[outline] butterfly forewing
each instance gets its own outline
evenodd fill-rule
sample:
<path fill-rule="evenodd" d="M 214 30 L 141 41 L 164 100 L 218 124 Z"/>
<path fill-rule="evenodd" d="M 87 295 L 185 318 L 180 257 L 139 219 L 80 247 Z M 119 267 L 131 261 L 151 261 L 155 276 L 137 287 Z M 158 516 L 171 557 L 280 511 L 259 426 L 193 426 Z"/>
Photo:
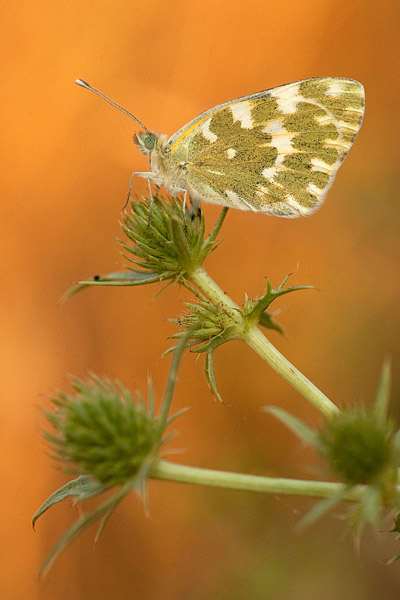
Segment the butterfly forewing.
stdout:
<path fill-rule="evenodd" d="M 185 163 L 187 168 L 186 180 L 191 194 L 205 200 L 232 207 L 291 217 L 312 212 L 322 201 L 340 165 L 344 159 L 360 127 L 363 115 L 364 97 L 362 85 L 350 79 L 332 78 L 315 78 L 278 87 L 225 103 L 201 114 L 176 133 L 169 141 L 172 156 L 177 164 Z"/>

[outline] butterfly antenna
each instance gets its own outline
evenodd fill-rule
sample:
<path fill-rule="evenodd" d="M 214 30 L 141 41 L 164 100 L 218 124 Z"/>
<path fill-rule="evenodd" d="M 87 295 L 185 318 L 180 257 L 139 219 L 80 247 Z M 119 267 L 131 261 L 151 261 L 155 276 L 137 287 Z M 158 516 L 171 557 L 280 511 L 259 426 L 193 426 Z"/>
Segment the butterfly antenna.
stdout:
<path fill-rule="evenodd" d="M 80 86 L 85 88 L 93 92 L 108 103 L 125 114 L 129 117 L 135 121 L 147 132 L 149 131 L 145 125 L 131 113 L 100 91 L 81 79 L 76 79 L 75 83 Z"/>

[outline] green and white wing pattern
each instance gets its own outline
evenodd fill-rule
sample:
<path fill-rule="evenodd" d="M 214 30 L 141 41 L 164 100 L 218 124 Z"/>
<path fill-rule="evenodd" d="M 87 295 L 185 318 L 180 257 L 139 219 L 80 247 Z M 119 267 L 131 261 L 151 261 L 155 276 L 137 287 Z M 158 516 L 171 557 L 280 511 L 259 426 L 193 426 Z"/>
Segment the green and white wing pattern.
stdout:
<path fill-rule="evenodd" d="M 364 87 L 355 80 L 340 78 L 313 78 L 277 87 L 221 104 L 199 115 L 170 138 L 171 157 L 178 164 L 187 164 L 186 180 L 191 195 L 206 201 L 245 210 L 249 209 L 278 216 L 293 217 L 310 214 L 323 200 L 361 125 L 364 109 Z"/>

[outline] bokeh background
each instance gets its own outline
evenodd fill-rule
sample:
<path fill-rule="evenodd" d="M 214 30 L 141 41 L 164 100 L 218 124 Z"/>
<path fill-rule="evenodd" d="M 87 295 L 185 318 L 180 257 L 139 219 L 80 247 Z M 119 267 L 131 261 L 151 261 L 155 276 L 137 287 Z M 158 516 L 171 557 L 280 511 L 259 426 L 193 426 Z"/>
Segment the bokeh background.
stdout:
<path fill-rule="evenodd" d="M 279 320 L 287 336 L 270 333 L 270 340 L 335 402 L 372 401 L 385 354 L 392 355 L 394 375 L 392 413 L 398 413 L 400 321 L 398 148 L 399 126 L 399 11 L 398 2 L 361 0 L 294 0 L 290 2 L 214 0 L 51 2 L 3 2 L 1 44 L 1 251 L 2 261 L 0 390 L 1 396 L 0 596 L 6 599 L 96 600 L 109 599 L 277 599 L 398 598 L 400 565 L 385 566 L 397 548 L 390 534 L 366 534 L 357 556 L 351 536 L 344 537 L 340 510 L 299 536 L 294 526 L 312 503 L 305 499 L 261 496 L 160 482 L 150 483 L 150 518 L 146 517 L 138 497 L 129 497 L 111 519 L 98 546 L 93 550 L 93 529 L 86 532 L 62 555 L 45 581 L 38 582 L 38 569 L 49 549 L 78 513 L 68 502 L 51 509 L 32 533 L 30 520 L 38 505 L 67 478 L 48 457 L 39 431 L 44 425 L 40 412 L 53 388 L 68 388 L 66 373 L 84 376 L 89 370 L 123 380 L 128 387 L 145 390 L 149 372 L 161 397 L 170 359 L 161 357 L 175 328 L 168 320 L 183 312 L 184 291 L 171 287 L 153 301 L 157 287 L 89 290 L 60 306 L 59 298 L 74 280 L 122 268 L 123 261 L 116 238 L 122 236 L 118 222 L 132 170 L 146 170 L 146 160 L 132 145 L 133 122 L 73 83 L 76 77 L 87 79 L 137 115 L 148 127 L 171 134 L 201 111 L 226 100 L 299 79 L 320 75 L 353 77 L 366 85 L 366 121 L 322 208 L 309 219 L 287 220 L 231 210 L 221 233 L 223 243 L 206 265 L 214 278 L 236 301 L 262 293 L 267 275 L 275 286 L 291 271 L 293 284 L 313 284 L 316 289 L 281 299 Z M 322 417 L 242 343 L 233 343 L 218 350 L 215 360 L 216 379 L 225 404 L 216 403 L 206 385 L 201 357 L 184 356 L 174 407 L 192 407 L 180 420 L 174 461 L 205 467 L 295 477 L 324 477 L 312 452 L 259 409 L 266 404 L 280 404 L 314 426 Z M 205 206 L 209 227 L 218 215 L 217 207 Z M 137 181 L 135 190 L 145 193 L 145 182 Z"/>

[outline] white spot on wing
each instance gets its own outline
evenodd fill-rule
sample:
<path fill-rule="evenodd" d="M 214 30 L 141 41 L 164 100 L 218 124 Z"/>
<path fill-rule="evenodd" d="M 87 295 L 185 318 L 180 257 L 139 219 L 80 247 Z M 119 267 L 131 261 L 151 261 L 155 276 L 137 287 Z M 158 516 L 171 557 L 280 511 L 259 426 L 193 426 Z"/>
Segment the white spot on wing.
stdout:
<path fill-rule="evenodd" d="M 327 124 L 334 123 L 336 127 L 337 126 L 337 122 L 335 121 L 333 121 L 332 117 L 327 114 L 323 114 L 325 115 L 320 115 L 314 116 L 315 121 L 320 125 L 323 126 Z"/>
<path fill-rule="evenodd" d="M 270 144 L 278 150 L 278 154 L 289 154 L 294 152 L 295 150 L 292 145 L 292 139 L 295 134 L 282 134 L 272 138 Z"/>
<path fill-rule="evenodd" d="M 284 154 L 278 154 L 278 155 L 275 162 L 275 167 L 281 167 L 283 166 L 283 162 L 285 158 L 286 155 Z"/>
<path fill-rule="evenodd" d="M 349 129 L 354 132 L 358 132 L 360 126 L 359 124 L 355 125 L 350 123 L 346 123 L 341 121 L 341 122 L 338 123 L 341 128 L 344 129 Z"/>
<path fill-rule="evenodd" d="M 342 150 L 344 148 L 349 148 L 352 144 L 352 142 L 347 142 L 343 140 L 325 140 L 324 145 L 325 148 L 329 148 L 331 147 L 333 148 Z"/>
<path fill-rule="evenodd" d="M 287 85 L 279 86 L 271 90 L 270 89 L 271 97 L 278 98 L 292 98 L 295 96 L 299 96 L 299 87 L 301 82 L 294 83 Z"/>
<path fill-rule="evenodd" d="M 276 100 L 278 107 L 279 110 L 284 114 L 293 114 L 297 109 L 297 105 L 300 99 L 299 97 L 295 97 L 293 98 L 277 98 Z"/>
<path fill-rule="evenodd" d="M 287 154 L 283 153 L 284 154 L 278 154 L 275 161 L 273 166 L 264 168 L 261 174 L 264 178 L 270 181 L 273 181 L 279 170 L 285 169 L 283 162 Z M 259 186 L 259 190 L 263 193 L 266 192 L 266 188 Z M 274 181 L 275 184 L 281 186 L 281 185 Z"/>
<path fill-rule="evenodd" d="M 265 128 L 262 130 L 266 133 L 278 134 L 285 133 L 287 131 L 280 120 L 275 120 L 270 122 L 269 122 Z"/>
<path fill-rule="evenodd" d="M 320 192 L 321 194 L 321 189 L 319 188 L 314 184 L 310 182 L 307 186 L 306 191 L 313 195 L 319 196 Z"/>
<path fill-rule="evenodd" d="M 269 192 L 268 188 L 265 187 L 260 185 L 257 188 L 256 194 L 261 198 L 268 194 Z"/>
<path fill-rule="evenodd" d="M 219 137 L 210 130 L 211 117 L 210 117 L 200 126 L 200 130 L 205 138 L 209 141 L 212 142 L 216 142 L 218 138 Z"/>
<path fill-rule="evenodd" d="M 273 195 L 272 188 L 265 187 L 261 185 L 258 185 L 257 188 L 256 194 L 260 197 Z M 278 188 L 283 189 L 283 185 L 278 182 L 274 181 L 273 183 L 276 188 Z"/>
<path fill-rule="evenodd" d="M 233 159 L 234 158 L 236 154 L 236 150 L 233 148 L 228 148 L 226 152 L 229 159 Z"/>
<path fill-rule="evenodd" d="M 251 116 L 252 104 L 247 101 L 240 101 L 242 102 L 230 105 L 230 109 L 233 115 L 234 121 L 239 121 L 242 128 L 249 129 L 253 127 L 253 121 Z"/>
<path fill-rule="evenodd" d="M 312 158 L 311 161 L 312 169 L 313 171 L 317 171 L 324 172 L 330 174 L 332 170 L 332 168 L 329 164 L 322 160 L 317 158 Z"/>
<path fill-rule="evenodd" d="M 329 96 L 338 96 L 342 94 L 343 90 L 343 85 L 341 81 L 335 81 L 335 80 L 330 82 L 329 87 L 325 94 Z"/>
<path fill-rule="evenodd" d="M 297 106 L 298 102 L 305 99 L 299 94 L 299 84 L 291 84 L 293 85 L 279 87 L 271 91 L 271 96 L 275 98 L 279 109 L 283 114 L 289 114 L 293 113 L 297 110 Z"/>
<path fill-rule="evenodd" d="M 267 167 L 269 168 L 265 168 L 262 172 L 263 177 L 264 177 L 269 180 L 274 178 L 273 177 L 277 174 L 277 169 L 273 167 Z"/>
<path fill-rule="evenodd" d="M 286 199 L 285 203 L 292 207 L 296 211 L 301 214 L 306 214 L 308 211 L 308 209 L 303 207 L 303 206 L 296 201 L 291 195 L 288 195 Z"/>

